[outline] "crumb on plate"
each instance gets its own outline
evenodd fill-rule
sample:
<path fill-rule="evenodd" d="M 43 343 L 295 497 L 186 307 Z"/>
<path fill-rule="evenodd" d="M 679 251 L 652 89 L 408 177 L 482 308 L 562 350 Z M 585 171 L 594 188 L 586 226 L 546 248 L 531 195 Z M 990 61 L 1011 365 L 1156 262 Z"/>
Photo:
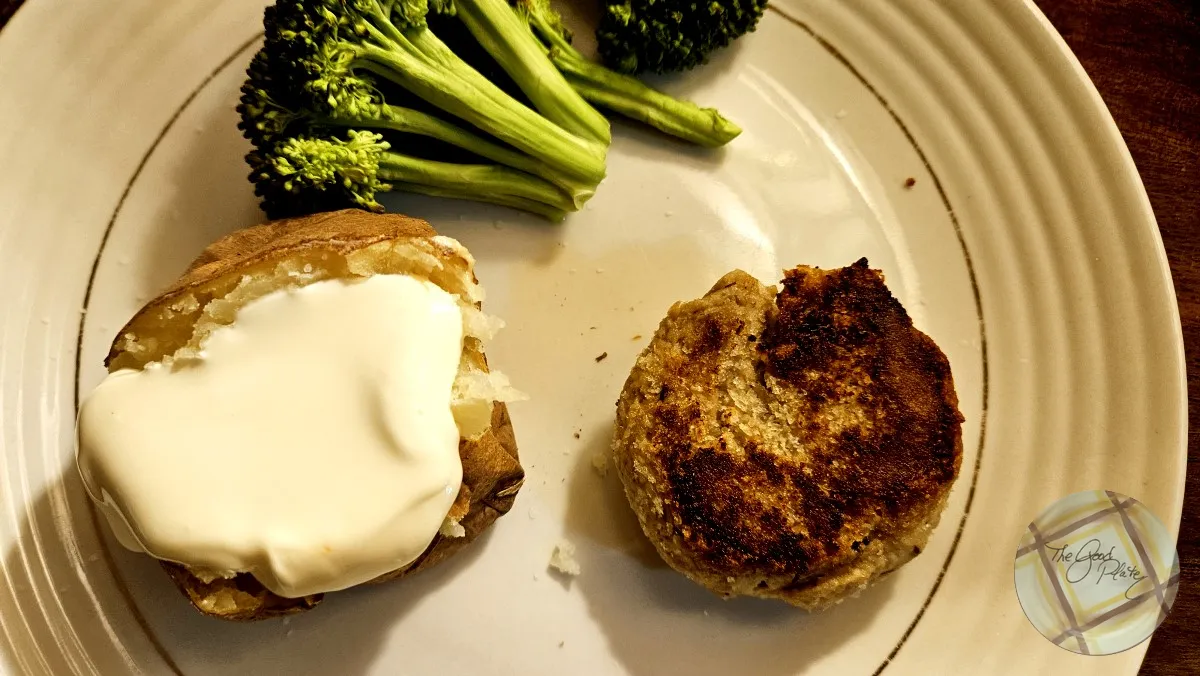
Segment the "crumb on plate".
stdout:
<path fill-rule="evenodd" d="M 591 463 L 593 467 L 600 476 L 607 476 L 608 472 L 608 457 L 606 453 L 602 452 L 598 452 L 592 456 Z"/>
<path fill-rule="evenodd" d="M 575 546 L 570 541 L 562 540 L 554 547 L 548 564 L 550 568 L 558 571 L 565 575 L 572 576 L 578 576 L 581 572 L 579 564 L 575 557 Z"/>

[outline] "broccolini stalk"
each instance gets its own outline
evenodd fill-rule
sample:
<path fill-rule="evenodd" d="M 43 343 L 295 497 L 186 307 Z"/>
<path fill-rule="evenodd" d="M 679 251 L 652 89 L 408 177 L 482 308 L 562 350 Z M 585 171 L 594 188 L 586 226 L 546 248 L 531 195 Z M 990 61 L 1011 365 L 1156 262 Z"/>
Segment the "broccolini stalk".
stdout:
<path fill-rule="evenodd" d="M 458 4 L 449 0 L 435 0 L 429 11 L 457 17 L 489 40 L 482 45 L 494 59 L 504 60 L 512 70 L 510 77 L 520 78 L 522 89 L 543 116 L 567 130 L 601 142 L 606 145 L 612 141 L 608 121 L 567 84 L 547 60 L 534 39 L 530 39 L 503 0 L 489 0 L 485 5 L 476 0 L 464 6 L 465 12 L 458 12 Z M 423 30 L 407 30 L 404 37 L 435 65 L 453 67 L 462 60 L 427 27 L 427 14 L 417 9 L 430 0 L 394 0 L 392 9 L 393 23 Z M 498 101 L 510 101 L 510 95 L 474 69 L 462 71 L 464 76 L 484 94 Z"/>
<path fill-rule="evenodd" d="M 422 99 L 488 133 L 520 151 L 551 166 L 573 181 L 595 186 L 604 176 L 605 145 L 569 132 L 509 96 L 505 101 L 477 86 L 479 74 L 459 59 L 437 62 L 412 43 L 410 35 L 419 37 L 427 29 L 422 22 L 428 7 L 420 0 L 389 2 L 382 0 L 279 0 L 268 17 L 266 50 L 276 55 L 273 62 L 280 72 L 273 75 L 287 88 L 296 88 L 306 93 L 315 108 L 324 105 L 337 106 L 349 88 L 361 88 L 363 70 L 393 82 Z M 392 20 L 397 17 L 409 17 L 412 23 L 398 27 Z"/>
<path fill-rule="evenodd" d="M 459 198 L 519 208 L 557 220 L 575 207 L 570 198 L 555 186 L 539 178 L 510 168 L 491 165 L 464 165 L 413 158 L 389 151 L 390 146 L 380 135 L 363 131 L 349 131 L 346 139 L 311 137 L 291 137 L 281 141 L 272 149 L 255 151 L 248 156 L 252 169 L 251 177 L 269 218 L 278 218 L 339 209 L 351 206 L 373 211 L 384 210 L 376 200 L 376 193 L 398 186 L 405 191 Z"/>
<path fill-rule="evenodd" d="M 420 111 L 385 104 L 377 91 L 364 80 L 360 88 L 342 83 L 342 96 L 328 100 L 319 112 L 298 106 L 295 113 L 274 100 L 272 91 L 277 89 L 265 74 L 271 72 L 266 66 L 267 52 L 263 51 L 256 55 L 248 72 L 249 76 L 242 88 L 242 96 L 238 109 L 242 116 L 239 126 L 250 140 L 259 148 L 270 148 L 291 130 L 303 131 L 314 128 L 343 128 L 388 130 L 434 138 L 506 166 L 547 179 L 565 190 L 578 207 L 594 194 L 594 187 L 568 178 L 559 171 L 539 160 L 483 138 L 449 122 Z M 289 99 L 287 92 L 278 92 L 280 98 Z"/>
<path fill-rule="evenodd" d="M 523 15 L 532 31 L 544 44 L 545 52 L 571 85 L 587 100 L 602 107 L 652 126 L 666 133 L 699 145 L 715 147 L 728 143 L 741 133 L 741 128 L 712 108 L 702 108 L 690 102 L 673 98 L 646 85 L 636 78 L 615 72 L 584 57 L 570 44 L 568 31 L 563 25 L 560 17 L 550 6 L 548 0 L 514 0 L 518 12 Z"/>
<path fill-rule="evenodd" d="M 726 144 L 741 134 L 741 128 L 723 116 L 715 108 L 702 108 L 690 102 L 674 98 L 650 88 L 634 78 L 610 71 L 588 61 L 569 57 L 552 51 L 551 58 L 574 88 L 587 100 L 602 107 L 647 124 L 675 137 L 703 146 L 718 147 Z"/>
<path fill-rule="evenodd" d="M 529 32 L 505 0 L 455 0 L 457 15 L 475 38 L 522 90 L 538 111 L 569 131 L 588 137 L 606 144 L 611 141 L 611 131 L 608 121 L 576 92 L 552 64 L 545 59 L 545 50 Z"/>
<path fill-rule="evenodd" d="M 492 195 L 485 202 L 539 215 L 553 222 L 561 222 L 565 217 L 567 212 L 561 209 L 555 208 L 539 202 L 519 197 L 513 197 L 501 195 Z M 480 201 L 473 190 L 465 190 L 437 187 L 393 181 L 392 190 L 442 198 L 461 199 L 471 201 Z"/>

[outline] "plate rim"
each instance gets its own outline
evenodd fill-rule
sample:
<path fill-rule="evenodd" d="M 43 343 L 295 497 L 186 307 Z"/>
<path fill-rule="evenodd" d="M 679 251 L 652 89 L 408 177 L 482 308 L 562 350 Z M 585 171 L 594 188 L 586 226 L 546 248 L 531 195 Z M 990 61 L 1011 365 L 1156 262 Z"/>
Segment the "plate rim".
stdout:
<path fill-rule="evenodd" d="M 1186 460 L 1188 427 L 1186 359 L 1178 297 L 1168 264 L 1162 236 L 1147 192 L 1119 129 L 1093 82 L 1061 36 L 1032 0 L 1025 0 L 1023 6 L 1057 44 L 1059 57 L 1064 57 L 1075 79 L 1085 87 L 1091 99 L 1091 112 L 1099 114 L 1105 123 L 1107 144 L 1114 144 L 1122 163 L 1122 183 L 1131 190 L 1144 221 L 1152 230 L 1159 273 L 1165 276 L 1164 285 L 1170 296 L 1170 320 L 1173 326 L 1172 344 L 1176 361 L 1184 367 L 1179 370 L 1175 404 L 1181 407 L 1182 445 L 1178 450 Z M 921 618 L 938 589 L 955 552 L 971 509 L 985 446 L 988 406 L 991 395 L 988 389 L 987 343 L 984 331 L 980 293 L 970 255 L 948 198 L 933 167 L 898 115 L 868 81 L 835 48 L 806 26 L 777 7 L 771 6 L 771 10 L 793 23 L 802 27 L 853 72 L 856 78 L 875 95 L 907 137 L 937 185 L 943 205 L 949 210 L 970 272 L 975 302 L 981 325 L 983 396 L 980 436 L 969 496 L 950 551 L 934 585 L 920 611 L 897 646 L 875 673 L 880 675 L 899 651 Z M 218 73 L 226 68 L 262 35 L 257 34 L 230 55 L 184 100 L 146 152 L 131 178 L 113 213 L 96 253 L 85 294 L 85 307 L 90 300 L 92 286 L 108 237 L 129 191 L 148 159 L 179 116 Z M 1177 508 L 1168 523 L 1177 538 L 1182 513 L 1186 466 L 1185 471 L 1178 473 L 1176 496 Z M 84 320 L 80 318 L 75 357 L 75 406 L 79 400 L 79 376 Z M 8 4 L 0 4 L 0 31 L 6 26 L 6 17 L 10 22 L 14 15 L 3 16 Z M 23 6 L 25 0 L 15 0 L 14 12 Z M 141 616 L 131 599 L 127 599 L 136 616 Z M 158 640 L 149 633 L 157 646 Z M 159 652 L 169 660 L 165 651 Z"/>

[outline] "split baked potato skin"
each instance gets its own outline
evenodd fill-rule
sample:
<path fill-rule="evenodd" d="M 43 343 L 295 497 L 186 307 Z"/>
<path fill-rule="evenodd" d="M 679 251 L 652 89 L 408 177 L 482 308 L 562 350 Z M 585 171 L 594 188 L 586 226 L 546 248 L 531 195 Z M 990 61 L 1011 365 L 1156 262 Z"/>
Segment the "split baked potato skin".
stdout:
<path fill-rule="evenodd" d="M 208 333 L 234 320 L 238 308 L 251 300 L 278 289 L 331 279 L 378 274 L 410 274 L 426 278 L 452 293 L 468 299 L 474 291 L 473 261 L 460 245 L 440 238 L 426 221 L 397 215 L 347 210 L 277 221 L 232 233 L 209 246 L 174 284 L 142 308 L 116 335 L 105 363 L 110 371 L 141 366 L 197 347 Z M 373 581 L 380 582 L 395 579 L 433 566 L 467 546 L 511 507 L 525 478 L 506 404 L 497 401 L 492 407 L 491 425 L 478 439 L 460 439 L 459 452 L 463 467 L 462 488 L 448 516 L 466 531 L 457 537 L 439 533 L 419 559 Z M 162 561 L 162 567 L 181 592 L 201 613 L 227 620 L 258 620 L 305 611 L 320 603 L 322 594 L 287 599 L 269 592 L 250 574 L 242 573 L 230 578 L 201 579 L 181 563 Z M 464 341 L 463 368 L 488 371 L 481 342 L 468 336 Z"/>

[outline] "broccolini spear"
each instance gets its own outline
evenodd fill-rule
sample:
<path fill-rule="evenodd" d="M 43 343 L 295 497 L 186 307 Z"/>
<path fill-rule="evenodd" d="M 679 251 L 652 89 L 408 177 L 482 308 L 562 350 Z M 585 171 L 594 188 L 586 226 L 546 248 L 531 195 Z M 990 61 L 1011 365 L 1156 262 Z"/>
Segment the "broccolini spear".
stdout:
<path fill-rule="evenodd" d="M 542 161 L 481 137 L 456 125 L 424 112 L 386 104 L 369 77 L 345 77 L 339 87 L 341 96 L 308 104 L 297 100 L 289 88 L 279 87 L 272 77 L 272 52 L 265 49 L 257 53 L 249 66 L 238 109 L 241 119 L 238 126 L 259 150 L 270 150 L 278 140 L 287 138 L 291 133 L 304 134 L 313 133 L 339 135 L 342 128 L 388 130 L 433 138 L 468 151 L 482 158 L 547 179 L 566 191 L 578 207 L 594 194 L 595 186 L 572 179 Z"/>
<path fill-rule="evenodd" d="M 374 116 L 380 99 L 363 95 L 374 88 L 374 78 L 387 79 L 440 110 L 487 133 L 512 148 L 551 167 L 567 179 L 593 187 L 604 178 L 606 143 L 599 134 L 587 136 L 572 132 L 507 95 L 455 55 L 430 32 L 426 24 L 427 0 L 279 0 L 264 16 L 267 56 L 258 63 L 270 73 L 260 80 L 271 85 L 268 91 L 288 92 L 296 107 L 279 102 L 284 109 L 333 113 L 330 117 Z M 546 82 L 546 100 L 558 97 L 564 109 L 588 105 L 564 82 L 560 88 Z M 504 2 L 500 0 L 458 0 L 462 3 Z"/>
<path fill-rule="evenodd" d="M 588 102 L 592 101 L 698 143 L 719 146 L 741 131 L 714 111 L 675 100 L 583 58 L 571 46 L 557 16 L 544 0 L 518 0 L 519 10 L 509 5 L 510 0 L 278 0 L 264 12 L 265 44 L 250 64 L 239 107 L 241 130 L 256 148 L 247 157 L 256 190 L 272 218 L 352 206 L 382 211 L 375 193 L 391 189 L 505 205 L 557 219 L 581 207 L 604 177 L 606 154 L 611 135 L 607 119 Z M 512 95 L 467 63 L 431 31 L 427 20 L 431 11 L 464 28 L 471 45 L 459 45 L 477 56 L 480 47 L 507 73 Z M 471 159 L 441 162 L 445 148 L 429 147 L 414 137 L 425 137 L 467 152 Z M 402 106 L 387 102 L 383 90 L 402 88 Z M 393 134 L 389 145 L 378 132 Z"/>
<path fill-rule="evenodd" d="M 571 45 L 570 33 L 562 23 L 560 15 L 552 8 L 547 0 L 512 0 L 518 12 L 526 20 L 530 28 L 543 43 L 550 60 L 565 76 L 568 82 L 588 101 L 623 115 L 646 123 L 666 133 L 700 145 L 714 147 L 726 144 L 741 133 L 741 128 L 721 115 L 716 109 L 700 107 L 690 102 L 676 99 L 651 88 L 633 77 L 615 72 L 586 58 Z"/>
<path fill-rule="evenodd" d="M 514 13 L 505 0 L 453 0 L 454 4 L 447 11 L 456 15 L 480 44 L 512 79 L 539 112 L 565 128 L 597 139 L 607 144 L 612 139 L 608 121 L 585 101 L 568 83 L 564 77 L 546 58 L 542 45 L 525 30 L 524 22 Z M 447 6 L 451 0 L 442 0 Z"/>
<path fill-rule="evenodd" d="M 277 143 L 269 153 L 253 152 L 248 156 L 257 193 L 263 200 L 263 207 L 271 218 L 282 218 L 344 208 L 348 205 L 372 211 L 383 210 L 375 198 L 377 192 L 395 189 L 414 193 L 470 200 L 518 208 L 559 222 L 574 206 L 570 199 L 554 186 L 536 177 L 505 167 L 490 165 L 465 165 L 417 159 L 389 152 L 390 145 L 379 135 L 368 131 L 348 131 L 345 140 L 334 138 L 292 137 Z"/>

